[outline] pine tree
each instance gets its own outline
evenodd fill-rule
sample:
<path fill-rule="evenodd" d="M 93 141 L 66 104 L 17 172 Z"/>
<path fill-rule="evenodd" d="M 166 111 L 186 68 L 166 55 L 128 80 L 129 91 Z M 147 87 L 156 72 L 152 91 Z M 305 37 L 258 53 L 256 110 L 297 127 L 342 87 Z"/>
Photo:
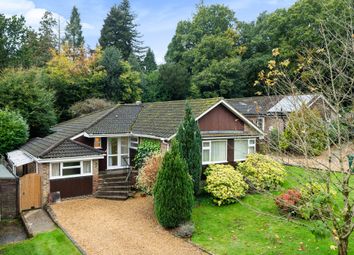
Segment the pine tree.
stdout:
<path fill-rule="evenodd" d="M 75 51 L 84 45 L 84 38 L 82 34 L 82 28 L 81 24 L 80 15 L 76 6 L 74 6 L 71 13 L 70 20 L 67 24 L 67 25 L 65 29 L 65 33 L 64 42 L 67 42 L 72 50 Z"/>
<path fill-rule="evenodd" d="M 166 152 L 160 169 L 158 175 L 154 190 L 154 208 L 155 214 L 160 224 L 164 227 L 169 228 L 173 228 L 186 221 L 190 220 L 192 211 L 193 201 L 193 184 L 191 178 L 188 173 L 187 164 L 180 154 L 179 144 L 175 139 L 172 143 L 171 150 Z"/>
<path fill-rule="evenodd" d="M 196 195 L 199 191 L 200 184 L 202 168 L 201 149 L 201 136 L 199 128 L 197 123 L 192 113 L 190 105 L 189 106 L 188 101 L 186 104 L 184 121 L 180 126 L 177 133 L 176 138 L 180 144 L 181 154 L 187 163 L 189 173 L 192 177 L 194 186 L 194 191 Z"/>
<path fill-rule="evenodd" d="M 157 69 L 157 65 L 156 63 L 154 54 L 150 47 L 148 50 L 145 57 L 143 61 L 144 67 L 146 72 L 151 72 Z"/>
<path fill-rule="evenodd" d="M 56 47 L 56 36 L 54 31 L 54 27 L 57 25 L 57 21 L 54 18 L 52 13 L 48 11 L 46 11 L 43 16 L 40 22 L 39 33 L 39 44 L 38 61 L 37 65 L 42 66 L 46 63 L 51 59 L 51 54 L 50 50 L 55 49 Z"/>
<path fill-rule="evenodd" d="M 137 30 L 137 26 L 134 22 L 135 16 L 132 12 L 131 13 L 129 0 L 123 0 L 121 4 L 113 6 L 110 11 L 105 20 L 101 32 L 101 36 L 99 42 L 103 49 L 110 46 L 114 46 L 122 52 L 124 60 L 128 60 L 131 53 L 139 53 L 141 49 L 140 46 L 141 42 L 138 40 L 140 36 Z"/>

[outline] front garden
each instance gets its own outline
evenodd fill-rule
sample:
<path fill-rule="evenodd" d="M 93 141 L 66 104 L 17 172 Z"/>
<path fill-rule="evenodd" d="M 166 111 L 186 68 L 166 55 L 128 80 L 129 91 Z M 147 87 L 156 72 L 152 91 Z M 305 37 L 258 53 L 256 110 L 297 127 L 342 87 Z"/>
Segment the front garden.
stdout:
<path fill-rule="evenodd" d="M 195 231 L 192 238 L 192 242 L 215 254 L 290 254 L 309 254 L 313 255 L 320 254 L 337 254 L 337 250 L 331 250 L 335 248 L 335 243 L 329 236 L 323 239 L 316 239 L 308 227 L 315 226 L 316 221 L 309 221 L 293 218 L 288 220 L 282 216 L 274 202 L 274 195 L 282 193 L 279 191 L 270 193 L 254 194 L 249 194 L 238 203 L 225 206 L 217 206 L 209 196 L 204 196 L 197 199 L 192 218 L 195 225 Z M 302 177 L 309 174 L 303 168 L 290 167 L 286 167 L 288 175 L 282 189 L 296 188 L 299 184 L 297 177 Z M 350 240 L 349 250 L 348 254 L 354 253 L 353 243 L 354 237 Z"/>

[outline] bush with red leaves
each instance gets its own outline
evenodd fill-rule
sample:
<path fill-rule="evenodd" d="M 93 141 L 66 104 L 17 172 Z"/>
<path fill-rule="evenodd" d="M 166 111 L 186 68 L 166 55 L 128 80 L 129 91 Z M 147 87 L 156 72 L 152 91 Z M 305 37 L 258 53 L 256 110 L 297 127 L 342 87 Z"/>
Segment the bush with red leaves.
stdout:
<path fill-rule="evenodd" d="M 301 193 L 297 190 L 293 189 L 289 189 L 284 193 L 275 198 L 275 202 L 280 211 L 287 214 L 296 215 L 297 211 L 297 206 L 301 199 Z"/>

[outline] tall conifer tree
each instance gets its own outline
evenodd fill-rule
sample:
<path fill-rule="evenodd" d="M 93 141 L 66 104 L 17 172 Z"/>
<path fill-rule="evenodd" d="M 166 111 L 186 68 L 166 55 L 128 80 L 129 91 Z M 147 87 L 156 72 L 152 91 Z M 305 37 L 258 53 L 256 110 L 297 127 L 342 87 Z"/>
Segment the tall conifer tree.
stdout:
<path fill-rule="evenodd" d="M 65 29 L 65 34 L 64 41 L 68 43 L 70 48 L 73 50 L 75 50 L 83 46 L 84 44 L 84 38 L 82 34 L 82 27 L 81 22 L 80 15 L 76 6 L 74 6 L 71 13 L 70 20 L 67 24 L 66 28 Z"/>

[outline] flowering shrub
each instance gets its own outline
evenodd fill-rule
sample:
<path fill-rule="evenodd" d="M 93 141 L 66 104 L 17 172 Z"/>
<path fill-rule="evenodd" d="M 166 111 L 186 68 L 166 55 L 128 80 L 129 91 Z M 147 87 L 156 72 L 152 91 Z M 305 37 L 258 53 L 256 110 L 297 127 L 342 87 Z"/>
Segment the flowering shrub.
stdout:
<path fill-rule="evenodd" d="M 284 213 L 295 215 L 297 212 L 297 206 L 299 203 L 301 199 L 301 193 L 297 190 L 293 189 L 289 189 L 284 193 L 275 198 L 275 202 L 278 208 Z"/>
<path fill-rule="evenodd" d="M 210 165 L 206 170 L 206 176 L 207 174 L 205 190 L 213 196 L 213 202 L 220 206 L 220 205 L 234 203 L 238 200 L 236 199 L 242 197 L 246 194 L 248 187 L 247 183 L 243 180 L 243 176 L 230 165 Z"/>
<path fill-rule="evenodd" d="M 246 161 L 239 164 L 237 169 L 242 173 L 248 183 L 250 188 L 258 191 L 267 190 L 273 190 L 283 183 L 286 173 L 284 167 L 279 163 L 272 159 L 267 156 L 255 153 L 248 155 Z"/>
<path fill-rule="evenodd" d="M 144 193 L 151 195 L 156 181 L 158 170 L 160 167 L 162 160 L 163 156 L 160 154 L 154 154 L 145 160 L 145 161 L 137 177 L 137 188 L 141 189 Z"/>

